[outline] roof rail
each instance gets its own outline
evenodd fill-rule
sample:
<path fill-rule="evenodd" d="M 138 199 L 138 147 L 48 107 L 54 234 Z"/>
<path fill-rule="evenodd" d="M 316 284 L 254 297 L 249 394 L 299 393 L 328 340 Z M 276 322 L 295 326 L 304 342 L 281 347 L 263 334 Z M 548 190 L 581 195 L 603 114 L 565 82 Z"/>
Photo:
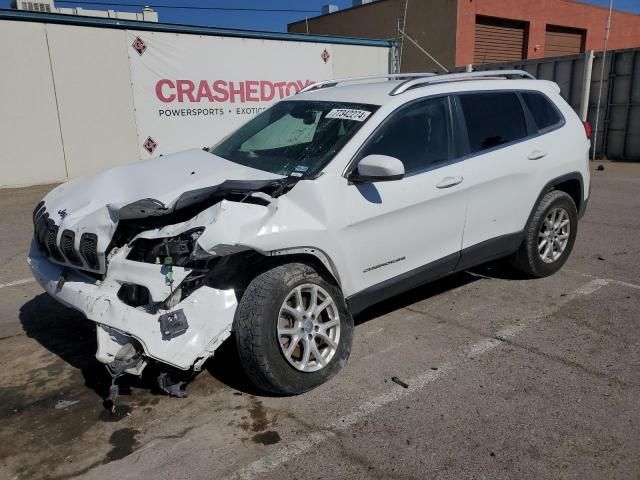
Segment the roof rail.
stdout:
<path fill-rule="evenodd" d="M 394 96 L 401 94 L 411 89 L 423 86 L 447 82 L 460 81 L 476 79 L 512 79 L 516 78 L 525 79 L 536 79 L 529 73 L 522 70 L 490 70 L 486 71 L 482 71 L 459 73 L 436 75 L 425 78 L 416 78 L 407 80 L 393 89 L 388 95 Z"/>
<path fill-rule="evenodd" d="M 357 82 L 365 82 L 370 80 L 395 79 L 417 79 L 436 76 L 434 73 L 398 73 L 394 74 L 377 75 L 328 80 L 317 82 L 306 87 L 300 90 L 298 93 L 302 93 L 317 89 L 334 87 L 339 84 Z"/>

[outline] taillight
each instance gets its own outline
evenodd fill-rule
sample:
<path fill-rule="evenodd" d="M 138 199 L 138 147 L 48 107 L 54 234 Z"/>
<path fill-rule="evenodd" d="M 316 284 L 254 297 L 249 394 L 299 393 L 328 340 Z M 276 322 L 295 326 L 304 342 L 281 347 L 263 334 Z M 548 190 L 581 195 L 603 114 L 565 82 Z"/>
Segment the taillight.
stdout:
<path fill-rule="evenodd" d="M 592 129 L 589 121 L 585 121 L 584 124 L 585 132 L 587 139 L 591 140 Z"/>

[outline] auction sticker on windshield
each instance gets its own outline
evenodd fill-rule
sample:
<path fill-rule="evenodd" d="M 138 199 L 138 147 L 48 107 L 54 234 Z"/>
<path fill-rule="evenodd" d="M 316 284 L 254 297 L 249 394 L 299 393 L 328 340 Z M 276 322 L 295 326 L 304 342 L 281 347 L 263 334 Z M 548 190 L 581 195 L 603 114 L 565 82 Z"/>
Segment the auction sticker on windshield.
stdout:
<path fill-rule="evenodd" d="M 351 109 L 333 109 L 327 114 L 326 118 L 335 119 L 353 120 L 354 121 L 363 122 L 370 116 L 371 112 L 363 110 Z"/>

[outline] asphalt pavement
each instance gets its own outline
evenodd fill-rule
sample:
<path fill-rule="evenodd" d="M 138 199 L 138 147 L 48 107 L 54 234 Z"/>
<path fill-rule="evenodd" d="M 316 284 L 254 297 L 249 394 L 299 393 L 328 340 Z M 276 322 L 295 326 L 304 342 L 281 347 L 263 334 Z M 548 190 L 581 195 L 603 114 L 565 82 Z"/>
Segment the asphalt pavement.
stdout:
<path fill-rule="evenodd" d="M 104 367 L 95 360 L 95 329 L 81 315 L 50 300 L 31 279 L 25 259 L 31 236 L 31 209 L 52 186 L 0 191 L 0 479 L 250 479 L 360 478 L 365 479 L 639 479 L 640 470 L 640 163 L 604 163 L 604 171 L 593 171 L 591 199 L 571 259 L 557 275 L 539 280 L 523 279 L 498 262 L 424 286 L 371 309 L 357 317 L 352 356 L 345 370 L 334 380 L 309 393 L 294 397 L 268 397 L 254 390 L 240 370 L 233 342 L 228 340 L 189 387 L 187 399 L 170 398 L 159 393 L 148 376 L 123 382 L 123 395 L 114 416 L 101 405 L 110 381 Z M 407 388 L 391 380 L 396 376 Z"/>

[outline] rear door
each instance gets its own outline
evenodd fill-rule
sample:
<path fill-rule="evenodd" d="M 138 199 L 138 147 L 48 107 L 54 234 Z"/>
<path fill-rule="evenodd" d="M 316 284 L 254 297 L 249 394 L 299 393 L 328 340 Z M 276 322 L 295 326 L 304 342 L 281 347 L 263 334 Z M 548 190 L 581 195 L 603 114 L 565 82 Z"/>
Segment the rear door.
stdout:
<path fill-rule="evenodd" d="M 509 252 L 519 240 L 518 233 L 522 231 L 527 218 L 540 190 L 533 178 L 541 166 L 538 161 L 543 160 L 546 152 L 537 152 L 529 140 L 533 134 L 531 120 L 525 112 L 518 93 L 511 91 L 463 93 L 456 96 L 457 110 L 468 136 L 468 155 L 461 165 L 468 205 L 462 245 L 463 263 L 477 263 L 484 256 L 492 253 L 496 257 Z"/>

